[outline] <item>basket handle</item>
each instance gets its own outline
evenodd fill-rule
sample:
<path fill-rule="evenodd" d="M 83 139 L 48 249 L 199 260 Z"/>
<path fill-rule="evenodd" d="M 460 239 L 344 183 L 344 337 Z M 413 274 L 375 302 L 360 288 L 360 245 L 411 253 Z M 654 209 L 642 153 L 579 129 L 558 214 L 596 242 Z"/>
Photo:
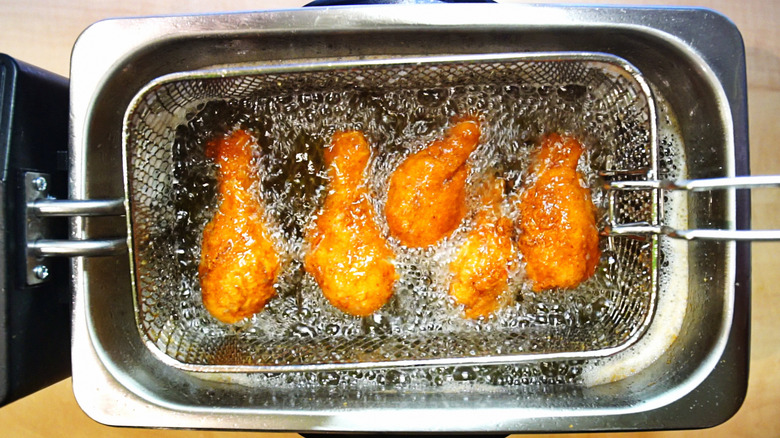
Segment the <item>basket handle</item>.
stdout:
<path fill-rule="evenodd" d="M 724 189 L 748 189 L 766 187 L 780 187 L 780 175 L 762 175 L 760 176 L 743 176 L 671 181 L 667 180 L 611 181 L 606 183 L 604 187 L 608 190 L 651 190 L 655 189 L 671 191 L 704 191 Z M 664 225 L 655 225 L 647 223 L 634 223 L 630 224 L 613 224 L 605 227 L 604 234 L 613 236 L 618 235 L 638 236 L 653 235 L 663 235 L 674 238 L 689 240 L 724 240 L 747 241 L 775 241 L 780 240 L 780 230 L 741 230 L 701 229 L 681 230 Z"/>
<path fill-rule="evenodd" d="M 780 187 L 780 175 L 761 175 L 757 176 L 748 176 L 726 177 L 703 179 L 681 180 L 649 180 L 627 181 L 611 181 L 605 184 L 605 188 L 609 190 L 643 190 L 656 189 L 669 190 L 704 191 L 722 189 L 747 189 L 765 187 Z"/>
<path fill-rule="evenodd" d="M 42 198 L 27 203 L 28 213 L 40 217 L 59 217 L 82 216 L 121 216 L 125 214 L 124 199 L 94 200 L 60 200 L 56 199 Z"/>
<path fill-rule="evenodd" d="M 644 222 L 640 223 L 622 224 L 604 227 L 602 234 L 609 236 L 635 236 L 662 235 L 674 238 L 688 240 L 712 240 L 725 241 L 729 240 L 738 241 L 776 241 L 780 240 L 780 230 L 735 230 L 713 229 L 698 229 L 680 230 L 672 227 L 661 225 L 654 225 Z"/>
<path fill-rule="evenodd" d="M 48 238 L 51 232 L 51 217 L 96 216 L 124 216 L 126 212 L 123 199 L 92 200 L 62 200 L 52 199 L 49 195 L 49 186 L 50 176 L 44 173 L 34 172 L 26 172 L 23 176 L 22 196 L 26 204 L 22 210 L 23 244 L 25 251 L 21 252 L 26 273 L 26 284 L 33 285 L 41 283 L 49 278 L 49 268 L 45 258 L 61 256 L 71 257 L 82 256 L 88 257 L 117 255 L 125 253 L 128 249 L 126 236 L 121 238 L 78 240 L 52 239 Z"/>

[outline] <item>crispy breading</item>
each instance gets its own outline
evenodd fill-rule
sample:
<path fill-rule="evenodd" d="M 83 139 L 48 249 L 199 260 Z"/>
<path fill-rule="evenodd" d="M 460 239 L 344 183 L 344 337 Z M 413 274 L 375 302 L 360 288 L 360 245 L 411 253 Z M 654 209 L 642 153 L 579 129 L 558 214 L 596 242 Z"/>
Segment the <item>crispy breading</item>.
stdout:
<path fill-rule="evenodd" d="M 524 257 L 526 275 L 532 282 L 534 291 L 555 288 L 571 289 L 593 275 L 600 256 L 599 236 L 595 218 L 595 208 L 592 202 L 589 189 L 583 186 L 581 175 L 576 170 L 577 163 L 583 150 L 582 144 L 574 138 L 557 134 L 549 134 L 542 139 L 541 146 L 533 166 L 533 180 L 520 197 L 519 247 Z"/>
<path fill-rule="evenodd" d="M 390 181 L 385 209 L 385 215 L 392 235 L 400 240 L 404 245 L 412 247 L 424 247 L 435 243 L 444 237 L 450 235 L 460 224 L 466 213 L 465 196 L 465 184 L 469 171 L 469 167 L 466 161 L 479 142 L 480 128 L 478 121 L 473 118 L 466 118 L 456 123 L 447 133 L 444 139 L 434 141 L 427 147 L 409 156 L 392 174 Z"/>
<path fill-rule="evenodd" d="M 376 223 L 374 209 L 369 200 L 369 194 L 364 184 L 364 175 L 371 153 L 365 137 L 357 131 L 335 133 L 330 146 L 325 152 L 325 160 L 328 166 L 329 190 L 313 228 L 306 234 L 312 250 L 305 256 L 305 269 L 314 276 L 324 295 L 334 306 L 346 313 L 357 316 L 367 316 L 382 307 L 391 297 L 397 276 L 393 263 L 394 255 Z"/>
<path fill-rule="evenodd" d="M 223 138 L 208 144 L 205 154 L 218 165 L 217 178 L 220 205 L 203 232 L 199 273 L 203 303 L 207 310 L 216 318 L 225 323 L 234 323 L 261 311 L 265 305 L 275 294 L 274 283 L 280 268 L 279 257 L 269 237 L 263 218 L 263 208 L 261 202 L 251 188 L 256 179 L 251 168 L 255 140 L 245 131 L 237 130 Z"/>
<path fill-rule="evenodd" d="M 504 193 L 504 180 L 496 179 L 482 187 L 483 191 L 480 200 L 482 204 L 476 217 L 474 226 L 468 233 L 464 242 L 450 266 L 450 272 L 454 275 L 448 291 L 456 301 L 464 305 L 465 316 L 469 318 L 488 317 L 498 306 L 500 297 L 508 288 L 509 271 L 516 256 L 516 251 L 513 239 L 513 225 L 510 219 L 502 214 L 500 206 Z"/>

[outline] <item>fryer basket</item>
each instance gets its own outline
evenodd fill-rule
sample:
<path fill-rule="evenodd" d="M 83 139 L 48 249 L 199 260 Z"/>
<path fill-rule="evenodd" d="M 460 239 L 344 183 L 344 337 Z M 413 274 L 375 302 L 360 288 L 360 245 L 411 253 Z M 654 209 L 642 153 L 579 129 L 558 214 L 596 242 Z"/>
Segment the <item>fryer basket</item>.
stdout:
<path fill-rule="evenodd" d="M 321 151 L 335 130 L 361 129 L 373 148 L 371 175 L 379 175 L 444 131 L 452 117 L 470 112 L 483 119 L 483 139 L 471 159 L 470 187 L 490 175 L 501 174 L 516 193 L 527 174 L 527 161 L 539 136 L 550 131 L 567 132 L 579 138 L 587 148 L 580 165 L 602 214 L 601 223 L 659 223 L 658 190 L 602 192 L 598 174 L 641 168 L 643 173 L 620 173 L 615 179 L 657 179 L 655 110 L 650 90 L 635 68 L 620 58 L 605 54 L 565 52 L 363 60 L 265 66 L 232 66 L 170 75 L 155 80 L 137 94 L 125 116 L 123 148 L 137 326 L 147 346 L 168 364 L 191 371 L 300 371 L 424 365 L 456 365 L 606 357 L 635 343 L 652 321 L 657 291 L 657 238 L 603 237 L 601 244 L 603 255 L 595 276 L 574 290 L 533 293 L 517 272 L 505 305 L 493 318 L 477 321 L 465 320 L 447 294 L 447 264 L 470 225 L 471 215 L 449 239 L 428 249 L 412 251 L 391 240 L 400 277 L 392 301 L 368 318 L 349 317 L 329 305 L 300 264 L 306 248 L 302 233 L 319 204 L 325 182 Z M 216 205 L 213 165 L 202 155 L 206 141 L 238 126 L 249 129 L 259 140 L 257 165 L 268 224 L 282 251 L 284 265 L 275 296 L 263 312 L 233 326 L 220 323 L 202 307 L 197 275 L 200 235 Z M 387 179 L 375 176 L 368 183 L 375 197 L 379 226 L 386 230 L 382 212 Z"/>

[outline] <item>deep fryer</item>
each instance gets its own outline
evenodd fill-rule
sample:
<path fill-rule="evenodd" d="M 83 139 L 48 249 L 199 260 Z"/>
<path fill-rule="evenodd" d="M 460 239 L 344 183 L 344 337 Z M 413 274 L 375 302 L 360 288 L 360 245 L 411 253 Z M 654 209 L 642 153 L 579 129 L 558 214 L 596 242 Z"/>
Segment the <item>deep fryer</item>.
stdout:
<path fill-rule="evenodd" d="M 526 372 L 533 384 L 488 384 L 451 375 L 471 376 L 469 370 L 444 370 L 446 385 L 435 386 L 408 384 L 417 377 L 417 369 L 387 376 L 379 387 L 327 386 L 327 378 L 313 373 L 314 385 L 285 385 L 232 373 L 201 375 L 164 364 L 143 344 L 136 330 L 130 280 L 111 273 L 131 271 L 126 256 L 75 260 L 73 282 L 77 292 L 74 313 L 74 350 L 78 357 L 74 373 L 77 398 L 92 416 L 111 424 L 187 427 L 198 417 L 199 426 L 299 430 L 542 430 L 631 428 L 630 423 L 649 428 L 669 425 L 668 415 L 682 404 L 690 403 L 708 414 L 676 417 L 674 428 L 721 422 L 744 392 L 743 373 L 746 358 L 732 342 L 746 336 L 747 298 L 734 292 L 747 287 L 747 271 L 736 268 L 746 263 L 747 248 L 735 243 L 697 242 L 688 245 L 690 261 L 706 259 L 715 263 L 692 263 L 687 270 L 690 285 L 687 311 L 677 340 L 656 361 L 634 375 L 593 386 L 556 383 L 558 362 L 531 362 L 516 372 L 521 379 Z M 124 197 L 120 168 L 122 116 L 136 92 L 155 79 L 168 74 L 230 64 L 278 65 L 280 59 L 294 62 L 446 54 L 577 51 L 610 53 L 633 63 L 675 111 L 687 149 L 687 178 L 703 178 L 747 173 L 743 59 L 738 51 L 711 53 L 685 36 L 717 28 L 721 38 L 740 48 L 738 35 L 725 20 L 707 11 L 676 11 L 470 5 L 438 10 L 420 6 L 328 9 L 249 14 L 108 21 L 92 26 L 75 46 L 72 80 L 72 199 L 115 199 Z M 748 198 L 727 191 L 689 198 L 691 227 L 728 228 L 747 225 L 746 218 L 734 206 L 744 207 Z M 120 237 L 126 224 L 123 218 L 76 218 L 71 222 L 74 238 Z M 731 401 L 715 413 L 706 410 L 703 395 L 716 393 Z M 112 56 L 94 62 L 93 53 L 104 53 L 105 33 L 129 37 L 112 39 Z M 417 419 L 406 424 L 376 419 L 385 411 Z M 121 395 L 119 405 L 107 403 L 106 387 Z M 122 410 L 140 414 L 129 419 Z M 584 365 L 567 363 L 566 370 Z M 726 361 L 715 366 L 724 351 Z M 723 383 L 722 373 L 733 376 Z"/>

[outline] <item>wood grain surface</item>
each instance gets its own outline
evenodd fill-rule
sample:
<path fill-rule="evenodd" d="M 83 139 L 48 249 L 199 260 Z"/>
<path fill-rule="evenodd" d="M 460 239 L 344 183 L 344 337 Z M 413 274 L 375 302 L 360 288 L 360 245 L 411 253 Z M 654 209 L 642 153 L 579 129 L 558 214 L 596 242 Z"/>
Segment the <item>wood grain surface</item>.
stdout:
<path fill-rule="evenodd" d="M 101 0 L 1 0 L 0 5 L 0 52 L 67 77 L 71 49 L 80 32 L 93 22 L 109 17 L 272 9 L 297 7 L 306 2 L 299 0 L 136 0 L 129 2 Z M 747 398 L 739 413 L 723 425 L 708 430 L 635 433 L 617 433 L 613 437 L 780 437 L 780 317 L 774 313 L 780 311 L 780 294 L 774 287 L 780 285 L 780 243 L 755 243 L 753 249 L 751 371 Z M 746 44 L 748 70 L 751 164 L 752 174 L 780 174 L 780 147 L 774 143 L 780 136 L 780 128 L 776 118 L 780 112 L 780 3 L 774 0 L 706 1 L 687 3 L 660 0 L 652 1 L 623 0 L 616 2 L 602 0 L 598 3 L 682 5 L 711 7 L 731 18 L 742 32 Z M 0 437 L 30 438 L 45 437 L 179 437 L 184 438 L 217 437 L 296 437 L 296 434 L 132 429 L 102 426 L 89 418 L 76 405 L 69 379 L 0 409 Z M 753 193 L 753 228 L 780 228 L 780 190 L 763 190 Z"/>

